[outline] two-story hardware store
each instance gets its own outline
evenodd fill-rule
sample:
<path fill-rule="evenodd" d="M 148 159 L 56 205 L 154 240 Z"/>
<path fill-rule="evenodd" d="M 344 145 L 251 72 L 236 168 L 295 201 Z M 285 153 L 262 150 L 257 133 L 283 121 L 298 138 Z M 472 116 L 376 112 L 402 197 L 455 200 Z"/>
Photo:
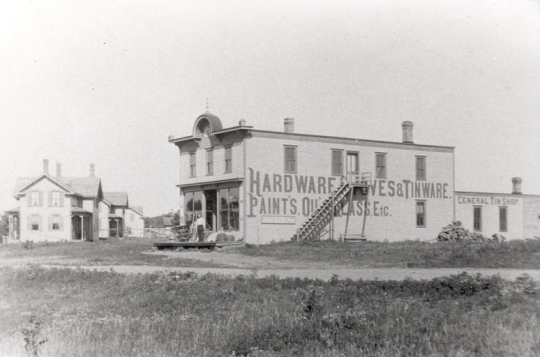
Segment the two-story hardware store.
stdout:
<path fill-rule="evenodd" d="M 258 130 L 241 120 L 238 126 L 223 128 L 219 117 L 206 112 L 196 119 L 191 135 L 179 138 L 169 137 L 169 141 L 179 147 L 180 184 L 180 216 L 183 224 L 190 225 L 199 212 L 205 220 L 209 231 L 235 231 L 248 243 L 266 243 L 290 239 L 299 234 L 314 233 L 323 238 L 337 238 L 345 232 L 363 232 L 371 240 L 432 239 L 453 218 L 454 166 L 454 147 L 413 143 L 413 123 L 408 121 L 402 123 L 403 142 L 390 142 L 294 133 L 294 119 L 285 119 L 283 132 Z M 356 178 L 370 185 L 367 192 L 353 192 L 354 186 L 349 185 Z M 318 222 L 325 223 L 317 227 Z"/>

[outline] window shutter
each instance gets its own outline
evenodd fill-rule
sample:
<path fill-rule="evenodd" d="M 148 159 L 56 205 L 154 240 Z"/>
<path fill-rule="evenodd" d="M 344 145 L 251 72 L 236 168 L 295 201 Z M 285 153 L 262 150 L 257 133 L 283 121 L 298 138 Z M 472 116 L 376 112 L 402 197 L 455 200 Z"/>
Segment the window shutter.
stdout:
<path fill-rule="evenodd" d="M 27 229 L 30 230 L 32 229 L 32 216 L 27 216 Z"/>
<path fill-rule="evenodd" d="M 27 199 L 27 207 L 30 207 L 32 204 L 32 195 L 31 191 L 27 191 L 26 195 Z"/>
<path fill-rule="evenodd" d="M 59 216 L 58 219 L 59 217 L 59 230 L 63 230 L 63 216 Z"/>
<path fill-rule="evenodd" d="M 41 190 L 39 193 L 39 206 L 42 207 L 43 205 L 43 193 Z"/>
<path fill-rule="evenodd" d="M 42 231 L 43 229 L 43 216 L 40 215 L 38 220 L 39 226 L 39 230 Z"/>
<path fill-rule="evenodd" d="M 52 199 L 53 193 L 52 191 L 48 191 L 48 206 L 51 207 L 52 205 Z"/>
<path fill-rule="evenodd" d="M 63 192 L 59 192 L 59 206 L 62 207 L 63 207 L 64 203 L 64 194 Z"/>
<path fill-rule="evenodd" d="M 53 216 L 51 215 L 49 215 L 48 220 L 48 230 L 50 231 L 52 230 L 52 226 Z"/>

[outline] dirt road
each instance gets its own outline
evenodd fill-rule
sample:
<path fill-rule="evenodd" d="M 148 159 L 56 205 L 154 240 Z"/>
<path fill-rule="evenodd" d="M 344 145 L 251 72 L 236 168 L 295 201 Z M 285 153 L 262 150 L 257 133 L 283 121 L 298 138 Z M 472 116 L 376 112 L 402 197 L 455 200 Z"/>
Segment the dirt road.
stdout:
<path fill-rule="evenodd" d="M 217 252 L 209 253 L 204 253 L 197 251 L 175 252 L 164 251 L 150 252 L 146 254 L 155 254 L 173 258 L 183 258 L 219 264 L 224 268 L 180 267 L 171 267 L 144 265 L 85 265 L 75 264 L 65 265 L 66 261 L 58 265 L 50 258 L 26 258 L 4 259 L 0 260 L 0 266 L 5 265 L 21 267 L 30 264 L 35 264 L 47 267 L 61 267 L 78 268 L 101 271 L 113 271 L 121 273 L 192 272 L 199 274 L 213 273 L 231 276 L 246 275 L 253 275 L 257 277 L 264 277 L 276 275 L 282 278 L 306 278 L 326 280 L 331 279 L 333 275 L 337 275 L 340 279 L 391 280 L 402 280 L 408 278 L 419 280 L 457 274 L 466 271 L 471 274 L 480 274 L 489 276 L 498 275 L 505 279 L 512 280 L 526 273 L 540 283 L 540 270 L 512 269 L 489 269 L 455 268 L 426 269 L 416 268 L 369 268 L 353 267 L 317 262 L 300 262 L 280 260 L 276 258 L 248 256 L 232 252 L 221 253 Z"/>
<path fill-rule="evenodd" d="M 540 282 L 540 270 L 483 269 L 467 269 L 463 268 L 449 269 L 420 269 L 386 268 L 370 269 L 360 268 L 314 269 L 262 269 L 230 268 L 200 268 L 178 267 L 136 266 L 114 265 L 116 266 L 69 266 L 69 268 L 78 268 L 101 271 L 114 271 L 120 273 L 132 273 L 179 272 L 181 273 L 192 272 L 199 274 L 205 274 L 210 273 L 230 276 L 247 275 L 253 275 L 256 277 L 265 277 L 276 275 L 282 278 L 305 278 L 327 280 L 331 279 L 333 275 L 337 275 L 340 279 L 389 280 L 402 280 L 408 278 L 419 280 L 452 275 L 466 271 L 471 274 L 475 274 L 479 273 L 486 276 L 499 275 L 503 278 L 509 280 L 513 280 L 518 277 L 527 274 L 535 280 Z M 67 266 L 47 265 L 42 265 L 46 267 L 60 267 L 64 268 Z"/>

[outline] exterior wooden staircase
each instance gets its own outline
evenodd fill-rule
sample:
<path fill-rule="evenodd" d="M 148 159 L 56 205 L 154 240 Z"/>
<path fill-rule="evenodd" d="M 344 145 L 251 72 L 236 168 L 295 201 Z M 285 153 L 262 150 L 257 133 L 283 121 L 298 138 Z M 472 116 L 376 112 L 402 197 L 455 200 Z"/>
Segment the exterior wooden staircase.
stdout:
<path fill-rule="evenodd" d="M 318 240 L 324 228 L 328 226 L 332 222 L 334 217 L 341 209 L 343 201 L 348 197 L 352 205 L 352 194 L 355 187 L 359 187 L 365 189 L 366 196 L 369 191 L 369 187 L 371 187 L 372 173 L 367 172 L 360 175 L 349 175 L 346 177 L 342 177 L 341 185 L 337 187 L 327 199 L 323 201 L 302 226 L 298 228 L 294 239 L 299 240 Z"/>

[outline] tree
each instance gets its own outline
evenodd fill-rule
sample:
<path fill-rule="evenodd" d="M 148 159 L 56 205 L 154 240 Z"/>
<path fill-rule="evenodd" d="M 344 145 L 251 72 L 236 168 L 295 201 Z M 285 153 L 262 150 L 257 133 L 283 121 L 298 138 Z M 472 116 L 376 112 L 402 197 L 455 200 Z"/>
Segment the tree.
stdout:
<path fill-rule="evenodd" d="M 5 211 L 0 217 L 0 237 L 5 236 L 9 234 L 9 217 L 7 213 Z"/>

